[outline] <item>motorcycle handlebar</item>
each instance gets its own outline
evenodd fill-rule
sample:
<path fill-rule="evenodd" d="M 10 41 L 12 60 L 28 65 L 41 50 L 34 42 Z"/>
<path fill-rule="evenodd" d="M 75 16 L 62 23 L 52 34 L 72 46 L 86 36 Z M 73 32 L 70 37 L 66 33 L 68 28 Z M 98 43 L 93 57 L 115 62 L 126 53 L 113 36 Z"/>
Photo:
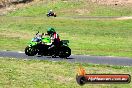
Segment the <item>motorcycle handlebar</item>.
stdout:
<path fill-rule="evenodd" d="M 35 34 L 37 35 L 39 32 L 39 31 Z"/>

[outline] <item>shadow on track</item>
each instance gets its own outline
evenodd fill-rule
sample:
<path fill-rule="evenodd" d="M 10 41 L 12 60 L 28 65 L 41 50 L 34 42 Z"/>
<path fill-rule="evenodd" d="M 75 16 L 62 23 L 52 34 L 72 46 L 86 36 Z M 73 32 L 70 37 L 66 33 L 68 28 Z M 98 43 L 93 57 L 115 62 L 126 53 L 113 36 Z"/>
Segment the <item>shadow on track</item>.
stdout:
<path fill-rule="evenodd" d="M 43 56 L 39 55 L 36 57 L 45 57 L 50 59 L 50 58 L 54 59 L 52 58 L 56 59 L 54 58 L 59 59 L 76 59 L 74 58 L 69 57 L 67 58 L 63 58 L 57 57 L 47 56 Z"/>
<path fill-rule="evenodd" d="M 68 59 L 74 59 L 76 58 L 67 57 L 69 58 L 65 58 Z"/>

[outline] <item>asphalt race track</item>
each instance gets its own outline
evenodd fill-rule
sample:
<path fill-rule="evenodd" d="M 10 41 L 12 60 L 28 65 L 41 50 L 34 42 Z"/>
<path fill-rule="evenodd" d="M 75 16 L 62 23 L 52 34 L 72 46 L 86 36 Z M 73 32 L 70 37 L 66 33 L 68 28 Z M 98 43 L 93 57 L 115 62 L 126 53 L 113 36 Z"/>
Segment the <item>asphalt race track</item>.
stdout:
<path fill-rule="evenodd" d="M 22 52 L 18 51 L 19 52 L 11 51 L 0 51 L 0 57 L 8 57 L 12 58 L 25 59 L 35 59 L 44 60 L 59 61 L 65 61 L 72 62 L 87 63 L 102 64 L 113 65 L 128 66 L 132 66 L 132 58 L 123 57 L 119 57 L 105 56 L 95 56 L 79 55 L 71 55 L 69 58 L 65 59 L 57 57 L 58 58 L 53 58 L 49 56 L 36 56 L 38 55 L 34 56 L 28 56 L 24 54 L 26 53 Z"/>

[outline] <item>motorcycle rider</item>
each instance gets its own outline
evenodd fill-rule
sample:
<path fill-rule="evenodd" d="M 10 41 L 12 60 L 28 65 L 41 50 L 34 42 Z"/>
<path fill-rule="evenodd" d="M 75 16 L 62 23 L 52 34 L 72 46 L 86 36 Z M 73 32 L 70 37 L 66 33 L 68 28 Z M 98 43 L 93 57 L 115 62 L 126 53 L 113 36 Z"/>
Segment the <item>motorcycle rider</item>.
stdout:
<path fill-rule="evenodd" d="M 54 14 L 53 10 L 51 10 L 53 9 L 49 10 L 49 12 L 48 12 L 50 15 Z"/>
<path fill-rule="evenodd" d="M 51 46 L 47 49 L 51 49 L 55 47 L 59 46 L 60 42 L 60 40 L 59 36 L 56 32 L 54 28 L 48 28 L 47 33 L 50 37 L 52 42 Z"/>

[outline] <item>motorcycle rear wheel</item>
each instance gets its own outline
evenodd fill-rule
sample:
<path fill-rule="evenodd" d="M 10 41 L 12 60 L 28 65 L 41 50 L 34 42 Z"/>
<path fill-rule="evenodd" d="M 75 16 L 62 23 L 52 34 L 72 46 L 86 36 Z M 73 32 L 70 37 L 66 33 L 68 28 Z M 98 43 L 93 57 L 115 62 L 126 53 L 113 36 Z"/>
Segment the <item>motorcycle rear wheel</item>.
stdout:
<path fill-rule="evenodd" d="M 70 56 L 71 54 L 71 49 L 68 47 L 61 47 L 59 51 L 59 57 L 62 58 L 66 58 Z"/>
<path fill-rule="evenodd" d="M 54 14 L 54 17 L 56 17 L 56 14 Z"/>

